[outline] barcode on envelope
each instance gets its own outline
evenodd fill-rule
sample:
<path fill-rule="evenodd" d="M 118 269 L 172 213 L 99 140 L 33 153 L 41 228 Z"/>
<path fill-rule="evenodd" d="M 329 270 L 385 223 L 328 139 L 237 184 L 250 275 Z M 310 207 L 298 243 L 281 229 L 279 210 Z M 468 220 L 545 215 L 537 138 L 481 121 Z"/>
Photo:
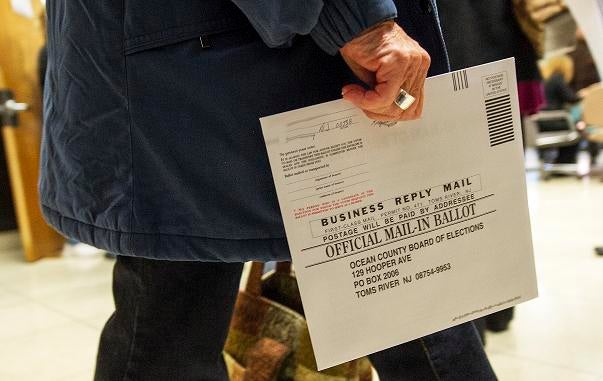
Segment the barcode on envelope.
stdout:
<path fill-rule="evenodd" d="M 466 70 L 459 70 L 461 71 L 452 72 L 451 74 L 452 76 L 453 88 L 455 92 L 466 89 L 469 87 L 468 79 Z"/>
<path fill-rule="evenodd" d="M 487 99 L 485 103 L 487 117 L 487 121 L 489 133 L 490 145 L 492 147 L 513 141 L 515 139 L 514 132 L 512 109 L 510 95 L 506 94 L 498 97 Z"/>

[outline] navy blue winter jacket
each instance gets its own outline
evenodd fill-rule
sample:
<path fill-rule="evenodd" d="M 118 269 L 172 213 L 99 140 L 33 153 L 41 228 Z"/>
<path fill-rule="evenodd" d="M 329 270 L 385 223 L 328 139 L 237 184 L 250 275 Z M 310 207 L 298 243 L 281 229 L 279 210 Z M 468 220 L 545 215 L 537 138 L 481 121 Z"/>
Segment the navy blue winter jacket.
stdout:
<path fill-rule="evenodd" d="M 259 123 L 260 117 L 339 98 L 341 86 L 354 79 L 336 50 L 363 30 L 383 20 L 397 17 L 398 23 L 432 55 L 431 74 L 447 71 L 446 56 L 433 2 L 429 0 L 127 0 L 48 0 L 48 63 L 45 97 L 45 122 L 42 146 L 40 191 L 42 208 L 47 221 L 63 234 L 118 254 L 175 260 L 232 261 L 286 259 L 289 254 Z"/>

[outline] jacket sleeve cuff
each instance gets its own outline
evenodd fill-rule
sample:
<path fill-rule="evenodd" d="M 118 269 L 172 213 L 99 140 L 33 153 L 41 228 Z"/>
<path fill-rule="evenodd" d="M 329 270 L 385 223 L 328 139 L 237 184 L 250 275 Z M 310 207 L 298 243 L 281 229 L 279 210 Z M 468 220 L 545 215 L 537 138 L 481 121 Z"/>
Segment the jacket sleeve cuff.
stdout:
<path fill-rule="evenodd" d="M 310 33 L 315 42 L 325 51 L 331 55 L 335 55 L 341 47 L 365 30 L 383 21 L 393 19 L 397 17 L 397 10 L 392 0 L 325 0 L 323 7 L 316 24 Z"/>

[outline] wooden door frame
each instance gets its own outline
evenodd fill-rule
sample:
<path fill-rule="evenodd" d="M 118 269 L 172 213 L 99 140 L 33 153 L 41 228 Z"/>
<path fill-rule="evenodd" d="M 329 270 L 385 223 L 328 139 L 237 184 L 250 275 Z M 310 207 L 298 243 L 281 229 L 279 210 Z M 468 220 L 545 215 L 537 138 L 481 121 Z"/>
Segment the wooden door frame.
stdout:
<path fill-rule="evenodd" d="M 0 87 L 14 92 L 15 101 L 29 103 L 29 110 L 18 114 L 18 126 L 3 126 L 2 131 L 18 226 L 26 261 L 33 261 L 41 258 L 59 255 L 65 239 L 45 223 L 39 203 L 38 187 L 40 148 L 42 119 L 42 107 L 37 66 L 39 50 L 45 42 L 44 24 L 41 18 L 31 19 L 14 14 L 9 1 L 0 1 L 0 12 L 3 16 L 3 22 L 0 26 Z M 35 9 L 41 14 L 39 2 L 33 1 Z"/>

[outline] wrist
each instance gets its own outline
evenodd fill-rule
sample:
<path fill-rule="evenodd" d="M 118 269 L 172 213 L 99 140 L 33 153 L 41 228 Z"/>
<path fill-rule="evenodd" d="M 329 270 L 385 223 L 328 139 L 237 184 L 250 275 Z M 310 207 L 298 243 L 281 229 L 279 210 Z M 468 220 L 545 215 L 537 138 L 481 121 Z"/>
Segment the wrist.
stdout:
<path fill-rule="evenodd" d="M 315 26 L 310 34 L 314 40 L 323 50 L 332 55 L 336 55 L 341 47 L 361 34 L 380 24 L 384 21 L 390 21 L 397 17 L 397 11 L 393 0 L 332 0 L 324 2 L 323 8 Z"/>
<path fill-rule="evenodd" d="M 378 31 L 384 31 L 391 30 L 396 24 L 393 18 L 392 19 L 388 19 L 378 23 L 366 29 L 357 35 L 356 38 L 358 38 L 369 34 Z"/>

